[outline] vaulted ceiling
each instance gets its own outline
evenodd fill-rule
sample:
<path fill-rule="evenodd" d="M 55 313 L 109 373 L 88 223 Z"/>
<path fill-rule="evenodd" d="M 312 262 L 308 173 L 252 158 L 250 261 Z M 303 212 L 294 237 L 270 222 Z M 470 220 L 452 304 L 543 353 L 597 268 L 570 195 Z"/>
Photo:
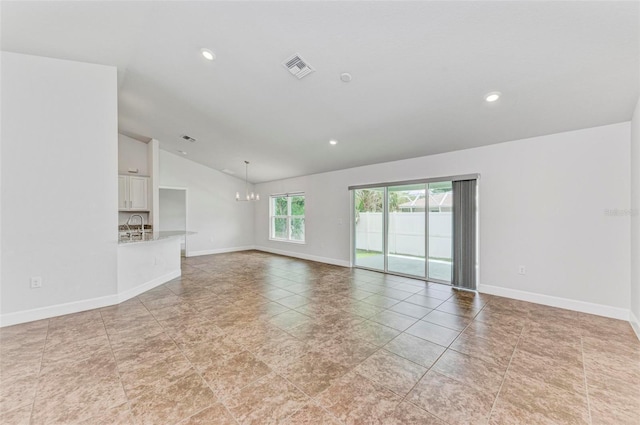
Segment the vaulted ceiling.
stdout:
<path fill-rule="evenodd" d="M 629 120 L 639 95 L 639 2 L 596 2 L 400 2 L 340 2 L 192 2 L 188 1 L 92 2 L 1 2 L 1 47 L 7 51 L 116 66 L 118 70 L 119 128 L 124 134 L 158 139 L 163 149 L 220 170 L 230 170 L 243 177 L 245 160 L 251 161 L 250 180 L 259 182 L 461 149 Z M 281 62 L 298 52 L 316 71 L 300 80 L 290 74 Z M 503 93 L 499 101 L 489 104 L 483 97 L 494 90 Z M 216 60 L 207 62 L 199 52 L 203 47 L 215 52 Z M 197 139 L 194 144 L 180 139 L 184 133 Z M 339 77 L 345 71 L 353 76 L 347 84 Z M 339 142 L 329 146 L 330 138 Z"/>

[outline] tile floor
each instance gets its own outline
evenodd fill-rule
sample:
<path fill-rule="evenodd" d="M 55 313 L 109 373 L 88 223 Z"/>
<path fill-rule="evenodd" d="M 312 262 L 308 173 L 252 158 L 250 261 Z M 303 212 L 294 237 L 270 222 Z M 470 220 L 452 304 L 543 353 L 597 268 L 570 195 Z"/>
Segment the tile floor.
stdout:
<path fill-rule="evenodd" d="M 450 287 L 354 269 L 336 267 L 257 252 L 244 252 L 184 259 L 183 276 L 121 305 L 0 329 L 0 423 L 5 424 L 535 424 L 640 424 L 640 343 L 626 322 L 497 297 L 454 291 Z"/>

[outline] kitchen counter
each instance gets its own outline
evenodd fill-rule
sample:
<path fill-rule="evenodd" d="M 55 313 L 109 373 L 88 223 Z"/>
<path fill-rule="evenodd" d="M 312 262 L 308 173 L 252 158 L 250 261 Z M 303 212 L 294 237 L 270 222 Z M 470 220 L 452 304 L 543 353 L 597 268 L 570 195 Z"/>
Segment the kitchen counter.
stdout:
<path fill-rule="evenodd" d="M 142 238 L 139 236 L 119 238 L 117 250 L 118 254 L 117 260 L 118 268 L 118 289 L 119 297 L 123 300 L 131 298 L 180 276 L 181 272 L 181 244 L 184 237 L 196 233 L 187 231 L 160 231 L 158 232 L 145 232 Z"/>
<path fill-rule="evenodd" d="M 196 232 L 188 231 L 159 231 L 157 232 L 145 232 L 142 237 L 138 236 L 134 236 L 130 237 L 126 236 L 120 236 L 118 241 L 119 245 L 126 245 L 135 244 L 158 241 L 173 238 L 177 238 L 190 235 L 196 234 Z"/>

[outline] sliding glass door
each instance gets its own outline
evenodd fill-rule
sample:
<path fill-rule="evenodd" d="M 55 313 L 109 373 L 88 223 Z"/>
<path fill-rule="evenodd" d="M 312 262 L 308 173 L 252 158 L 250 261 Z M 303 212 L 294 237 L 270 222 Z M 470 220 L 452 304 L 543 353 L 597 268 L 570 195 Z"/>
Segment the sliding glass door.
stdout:
<path fill-rule="evenodd" d="M 388 210 L 387 219 L 388 223 L 387 230 L 387 268 L 389 272 L 425 278 L 426 274 L 425 259 L 426 246 L 425 241 L 425 204 L 426 184 L 418 184 L 414 185 L 408 185 L 389 187 L 387 191 L 387 200 Z"/>
<path fill-rule="evenodd" d="M 428 186 L 428 259 L 428 276 L 429 280 L 448 282 L 452 281 L 453 254 L 452 233 L 453 225 L 452 216 L 453 204 L 452 181 L 428 183 Z"/>
<path fill-rule="evenodd" d="M 452 181 L 436 181 L 401 184 L 369 188 L 352 188 L 354 207 L 354 266 L 445 283 L 451 283 L 453 274 L 453 202 Z"/>
<path fill-rule="evenodd" d="M 384 210 L 385 188 L 355 189 L 353 194 L 354 204 L 354 216 L 355 230 L 354 239 L 355 255 L 354 257 L 356 266 L 377 270 L 385 271 L 385 254 Z"/>

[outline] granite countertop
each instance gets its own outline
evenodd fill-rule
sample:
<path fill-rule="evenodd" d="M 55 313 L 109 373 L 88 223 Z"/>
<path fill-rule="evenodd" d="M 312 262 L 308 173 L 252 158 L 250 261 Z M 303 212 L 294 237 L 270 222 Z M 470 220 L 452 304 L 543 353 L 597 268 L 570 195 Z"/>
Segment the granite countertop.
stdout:
<path fill-rule="evenodd" d="M 135 244 L 162 240 L 171 238 L 175 238 L 185 236 L 196 234 L 196 232 L 188 231 L 160 231 L 156 232 L 145 232 L 142 236 L 138 235 L 128 236 L 120 236 L 118 242 L 121 245 Z"/>
<path fill-rule="evenodd" d="M 137 231 L 139 232 L 141 228 L 141 224 L 132 224 L 130 225 L 124 224 L 118 226 L 118 230 L 119 232 L 132 231 Z M 151 231 L 153 230 L 153 226 L 149 224 L 145 224 L 144 227 L 145 231 Z"/>

